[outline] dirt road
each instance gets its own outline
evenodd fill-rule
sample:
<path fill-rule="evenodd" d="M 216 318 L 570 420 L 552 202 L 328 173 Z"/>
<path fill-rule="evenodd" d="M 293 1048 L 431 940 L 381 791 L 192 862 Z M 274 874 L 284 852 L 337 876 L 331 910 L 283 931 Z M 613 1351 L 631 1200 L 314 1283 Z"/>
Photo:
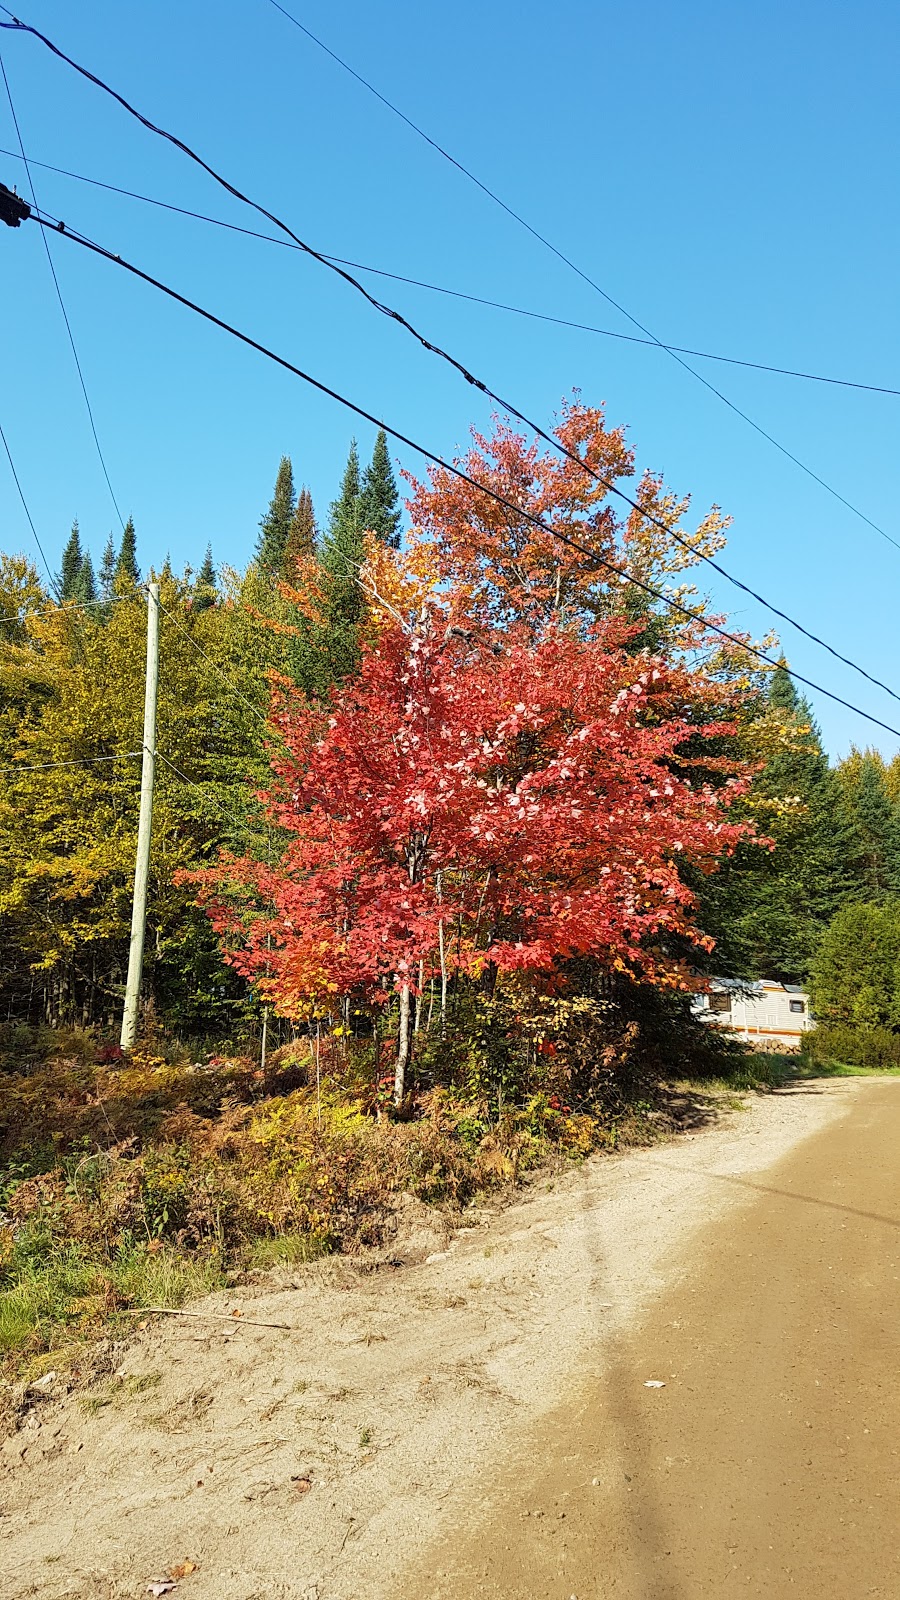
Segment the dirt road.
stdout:
<path fill-rule="evenodd" d="M 603 1371 L 522 1440 L 474 1526 L 439 1542 L 405 1585 L 405 1596 L 468 1600 L 476 1594 L 513 1600 L 576 1595 L 578 1600 L 694 1600 L 698 1596 L 763 1595 L 768 1600 L 900 1596 L 900 1083 L 868 1084 L 851 1113 L 759 1176 L 722 1178 L 751 1194 L 754 1203 L 738 1220 L 730 1214 L 693 1243 L 681 1277 L 604 1353 Z"/>
<path fill-rule="evenodd" d="M 215 1297 L 197 1309 L 226 1320 L 165 1319 L 142 1331 L 90 1396 L 65 1395 L 62 1378 L 34 1396 L 18 1430 L 0 1450 L 0 1595 L 5 1600 L 138 1600 L 150 1581 L 181 1569 L 172 1600 L 563 1600 L 683 1600 L 736 1593 L 792 1597 L 900 1595 L 900 1375 L 896 1331 L 900 1210 L 900 1081 L 843 1080 L 753 1100 L 747 1110 L 675 1143 L 589 1162 L 444 1243 L 427 1216 L 412 1215 L 421 1264 L 366 1273 L 337 1260 Z M 289 1324 L 288 1330 L 256 1327 L 249 1319 Z"/>

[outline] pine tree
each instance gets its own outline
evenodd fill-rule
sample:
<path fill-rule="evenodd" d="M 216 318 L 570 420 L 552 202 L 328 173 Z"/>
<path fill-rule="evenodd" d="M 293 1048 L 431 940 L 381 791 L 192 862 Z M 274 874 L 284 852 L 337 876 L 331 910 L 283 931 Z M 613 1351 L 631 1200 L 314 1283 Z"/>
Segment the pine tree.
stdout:
<path fill-rule="evenodd" d="M 358 450 L 355 439 L 351 443 L 339 497 L 331 504 L 328 530 L 324 538 L 320 557 L 327 604 L 327 637 L 323 642 L 328 651 L 332 675 L 338 679 L 355 672 L 359 659 L 359 633 L 365 610 L 364 595 L 359 582 L 359 571 L 365 556 L 361 504 Z"/>
<path fill-rule="evenodd" d="M 857 752 L 838 769 L 845 812 L 853 837 L 851 868 L 857 892 L 863 899 L 876 900 L 900 893 L 900 808 L 892 801 L 886 780 L 885 765 L 878 752 L 868 751 L 860 756 Z"/>
<path fill-rule="evenodd" d="M 216 570 L 212 557 L 211 545 L 208 543 L 205 556 L 195 582 L 194 610 L 204 610 L 215 604 L 217 599 L 217 581 Z"/>
<path fill-rule="evenodd" d="M 100 593 L 102 598 L 106 600 L 110 599 L 114 591 L 114 584 L 116 564 L 116 554 L 114 540 L 111 532 L 104 548 L 100 571 Z"/>
<path fill-rule="evenodd" d="M 261 567 L 279 575 L 283 575 L 286 550 L 295 508 L 295 494 L 291 459 L 283 455 L 278 469 L 273 496 L 267 511 L 260 521 L 260 528 L 255 559 Z"/>
<path fill-rule="evenodd" d="M 315 554 L 318 536 L 311 493 L 304 485 L 298 496 L 285 547 L 283 562 L 283 572 L 288 581 L 293 580 L 303 559 L 311 557 Z"/>
<path fill-rule="evenodd" d="M 124 529 L 115 569 L 115 581 L 138 585 L 141 576 L 136 557 L 136 535 L 132 517 L 130 515 Z"/>
<path fill-rule="evenodd" d="M 377 435 L 371 462 L 366 470 L 362 484 L 360 516 L 363 528 L 374 532 L 388 547 L 399 549 L 401 516 L 398 491 L 388 451 L 386 433 L 382 428 Z"/>
<path fill-rule="evenodd" d="M 71 533 L 63 552 L 58 584 L 59 597 L 63 603 L 79 599 L 78 586 L 84 557 L 81 545 L 79 527 L 77 519 L 73 523 Z"/>

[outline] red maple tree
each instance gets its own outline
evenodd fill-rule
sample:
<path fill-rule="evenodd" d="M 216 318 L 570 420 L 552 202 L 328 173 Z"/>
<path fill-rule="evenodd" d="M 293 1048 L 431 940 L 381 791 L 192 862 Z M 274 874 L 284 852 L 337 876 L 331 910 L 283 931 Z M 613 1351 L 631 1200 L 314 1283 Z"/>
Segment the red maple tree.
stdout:
<path fill-rule="evenodd" d="M 679 875 L 680 860 L 710 871 L 749 828 L 729 819 L 729 808 L 746 781 L 724 769 L 720 737 L 731 726 L 714 716 L 697 721 L 698 684 L 707 707 L 716 705 L 716 687 L 685 667 L 625 649 L 633 630 L 614 618 L 577 631 L 550 623 L 538 633 L 523 626 L 477 637 L 448 622 L 446 605 L 431 601 L 413 623 L 394 621 L 364 650 L 360 676 L 336 689 L 328 709 L 314 708 L 283 685 L 272 716 L 286 749 L 273 760 L 275 782 L 263 799 L 288 841 L 277 864 L 224 859 L 203 875 L 203 897 L 231 949 L 230 958 L 287 1017 L 336 1008 L 336 999 L 356 992 L 376 1004 L 400 995 L 395 1095 L 402 1100 L 410 1061 L 410 1001 L 425 981 L 456 971 L 489 983 L 507 972 L 541 973 L 549 983 L 568 959 L 581 955 L 660 984 L 688 981 L 672 949 L 679 939 L 709 944 L 693 921 L 694 897 Z"/>

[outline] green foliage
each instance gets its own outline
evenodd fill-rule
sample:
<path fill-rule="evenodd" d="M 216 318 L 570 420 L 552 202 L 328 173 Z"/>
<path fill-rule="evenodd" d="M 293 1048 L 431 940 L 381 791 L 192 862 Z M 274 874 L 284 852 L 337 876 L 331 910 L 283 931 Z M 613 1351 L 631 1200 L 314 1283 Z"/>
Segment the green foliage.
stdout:
<path fill-rule="evenodd" d="M 286 576 L 285 558 L 295 511 L 295 495 L 292 464 L 289 456 L 282 456 L 277 473 L 273 495 L 266 513 L 261 519 L 255 560 L 270 575 Z"/>
<path fill-rule="evenodd" d="M 805 982 L 824 930 L 842 902 L 854 892 L 853 862 L 854 832 L 842 803 L 840 783 L 822 748 L 820 735 L 808 703 L 799 697 L 785 669 L 773 673 L 768 695 L 745 734 L 749 754 L 759 749 L 764 762 L 745 805 L 762 834 L 773 840 L 771 852 L 743 844 L 716 876 L 699 885 L 705 925 L 716 938 L 714 969 L 727 975 L 763 976 L 784 982 Z"/>
<path fill-rule="evenodd" d="M 857 1027 L 880 1026 L 900 1027 L 900 899 L 881 903 L 849 903 L 837 913 L 824 935 L 813 967 L 811 992 L 815 1013 L 824 1021 Z"/>
<path fill-rule="evenodd" d="M 105 544 L 101 562 L 99 582 L 100 597 L 107 601 L 112 598 L 114 591 L 116 560 L 116 554 L 115 545 L 112 533 L 110 533 Z"/>
<path fill-rule="evenodd" d="M 361 486 L 359 516 L 363 529 L 374 532 L 390 548 L 399 549 L 401 517 L 398 490 L 390 459 L 385 431 L 381 429 L 377 434 L 372 459 L 365 472 Z"/>
<path fill-rule="evenodd" d="M 92 559 L 89 552 L 86 552 L 82 561 L 75 598 L 83 604 L 92 604 L 97 598 L 97 588 Z"/>
<path fill-rule="evenodd" d="M 304 485 L 299 492 L 286 543 L 283 564 L 284 572 L 289 582 L 296 582 L 302 571 L 303 563 L 315 557 L 318 540 L 318 534 L 311 492 Z"/>
<path fill-rule="evenodd" d="M 136 586 L 140 583 L 141 575 L 137 560 L 136 534 L 133 519 L 129 516 L 124 529 L 115 567 L 114 578 L 114 587 L 117 592 L 124 587 Z"/>
<path fill-rule="evenodd" d="M 63 602 L 70 602 L 79 598 L 78 591 L 84 557 L 81 545 L 79 525 L 76 518 L 68 540 L 64 548 L 58 582 L 59 599 Z"/>
<path fill-rule="evenodd" d="M 195 594 L 193 602 L 195 609 L 202 610 L 216 603 L 218 595 L 216 569 L 213 561 L 211 544 L 208 544 L 203 562 L 195 580 Z"/>
<path fill-rule="evenodd" d="M 874 752 L 855 753 L 837 769 L 844 811 L 848 826 L 851 853 L 850 866 L 856 890 L 865 900 L 900 894 L 900 805 L 891 798 L 884 761 Z"/>
<path fill-rule="evenodd" d="M 130 928 L 130 906 L 139 797 L 139 767 L 135 759 L 100 760 L 140 749 L 147 607 L 139 590 L 126 588 L 107 616 L 50 611 L 0 635 L 0 766 L 24 769 L 0 775 L 0 821 L 5 847 L 0 860 L 0 995 L 5 1010 L 58 1022 L 78 1018 L 112 1023 L 120 1007 Z M 162 582 L 163 618 L 158 735 L 160 748 L 189 783 L 161 762 L 155 807 L 145 995 L 188 1032 L 231 1031 L 250 998 L 245 984 L 224 966 L 210 931 L 193 906 L 193 892 L 173 882 L 179 868 L 193 866 L 223 844 L 241 851 L 265 839 L 248 779 L 262 774 L 270 649 L 258 623 L 236 606 L 193 609 L 193 587 L 171 577 Z M 241 699 L 223 692 L 223 680 L 239 686 Z M 55 769 L 52 763 L 81 760 L 93 764 Z"/>
<path fill-rule="evenodd" d="M 900 1071 L 900 1032 L 880 1025 L 855 1026 L 851 1023 L 840 1023 L 821 1024 L 804 1036 L 802 1056 L 805 1065 L 812 1069 L 838 1065 L 872 1071 Z"/>
<path fill-rule="evenodd" d="M 364 538 L 365 526 L 361 517 L 359 460 L 356 441 L 352 440 L 339 497 L 331 506 L 328 528 L 321 549 L 322 580 L 326 603 L 326 627 L 322 643 L 328 654 L 332 678 L 340 679 L 351 675 L 358 667 L 361 629 L 365 613 L 365 597 L 359 581 L 359 572 L 365 557 Z"/>

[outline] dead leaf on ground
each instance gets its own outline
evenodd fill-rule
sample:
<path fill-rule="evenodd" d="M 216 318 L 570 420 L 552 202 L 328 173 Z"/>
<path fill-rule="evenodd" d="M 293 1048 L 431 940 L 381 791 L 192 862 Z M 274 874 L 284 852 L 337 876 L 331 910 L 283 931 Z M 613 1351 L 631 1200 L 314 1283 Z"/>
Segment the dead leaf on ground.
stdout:
<path fill-rule="evenodd" d="M 186 1560 L 171 1568 L 169 1575 L 171 1579 L 177 1580 L 185 1577 L 199 1569 L 199 1564 L 190 1560 Z"/>
<path fill-rule="evenodd" d="M 291 1479 L 297 1493 L 301 1495 L 306 1494 L 311 1488 L 311 1479 L 306 1475 L 299 1475 Z"/>
<path fill-rule="evenodd" d="M 177 1588 L 177 1582 L 170 1580 L 156 1580 L 148 1582 L 145 1592 L 158 1598 L 167 1594 L 173 1591 Z"/>

